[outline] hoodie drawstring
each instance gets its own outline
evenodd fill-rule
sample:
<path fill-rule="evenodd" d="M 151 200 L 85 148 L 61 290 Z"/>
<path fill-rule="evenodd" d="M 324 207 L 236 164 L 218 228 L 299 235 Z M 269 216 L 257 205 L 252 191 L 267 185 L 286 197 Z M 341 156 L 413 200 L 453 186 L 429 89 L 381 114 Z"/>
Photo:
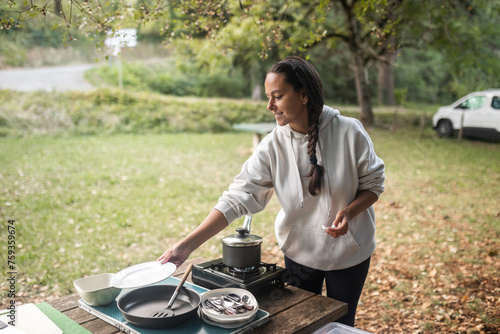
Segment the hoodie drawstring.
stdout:
<path fill-rule="evenodd" d="M 330 190 L 329 183 L 329 179 L 327 171 L 326 162 L 323 156 L 323 152 L 321 148 L 320 142 L 322 141 L 318 140 L 317 147 L 320 155 L 324 170 L 325 171 L 323 175 L 324 179 L 324 184 L 325 186 L 323 190 L 326 194 L 326 208 L 328 216 L 329 217 L 330 217 L 331 207 L 331 202 L 330 193 L 329 188 Z"/>
<path fill-rule="evenodd" d="M 301 177 L 298 165 L 293 143 L 294 135 L 291 131 L 290 134 L 290 143 L 291 149 L 295 163 L 295 170 L 297 175 L 298 185 L 299 202 L 301 209 L 303 206 L 303 191 L 301 181 Z"/>

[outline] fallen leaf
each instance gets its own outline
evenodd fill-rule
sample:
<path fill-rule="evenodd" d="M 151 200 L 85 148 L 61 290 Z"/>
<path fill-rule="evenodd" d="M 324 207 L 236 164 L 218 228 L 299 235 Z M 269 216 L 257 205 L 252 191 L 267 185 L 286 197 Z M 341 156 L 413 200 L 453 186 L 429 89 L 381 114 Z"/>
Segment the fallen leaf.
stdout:
<path fill-rule="evenodd" d="M 463 305 L 464 304 L 469 300 L 469 297 L 466 295 L 464 295 L 460 298 L 459 303 Z"/>
<path fill-rule="evenodd" d="M 430 302 L 424 302 L 422 305 L 422 309 L 425 309 L 431 306 L 433 304 Z"/>

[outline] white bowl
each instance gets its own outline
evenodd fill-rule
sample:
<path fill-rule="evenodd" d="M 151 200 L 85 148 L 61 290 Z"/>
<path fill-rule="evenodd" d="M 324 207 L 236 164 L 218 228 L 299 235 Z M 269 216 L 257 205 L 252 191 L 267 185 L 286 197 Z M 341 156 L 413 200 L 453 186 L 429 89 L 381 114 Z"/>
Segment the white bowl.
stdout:
<path fill-rule="evenodd" d="M 102 306 L 111 303 L 118 296 L 121 291 L 121 289 L 114 287 L 110 283 L 115 274 L 109 273 L 106 273 L 79 279 L 74 282 L 74 286 L 80 296 L 84 302 L 92 306 Z"/>

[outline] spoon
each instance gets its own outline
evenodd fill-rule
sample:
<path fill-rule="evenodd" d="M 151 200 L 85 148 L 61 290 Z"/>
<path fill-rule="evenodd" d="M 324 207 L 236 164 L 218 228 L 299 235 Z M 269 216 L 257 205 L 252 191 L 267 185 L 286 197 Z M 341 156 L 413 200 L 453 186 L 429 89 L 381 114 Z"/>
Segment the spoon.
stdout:
<path fill-rule="evenodd" d="M 156 311 L 150 315 L 150 317 L 155 318 L 163 318 L 170 317 L 174 316 L 175 313 L 171 308 L 179 292 L 187 278 L 192 268 L 192 264 L 189 264 L 189 266 L 183 276 L 176 288 L 173 294 L 168 303 L 167 307 L 161 310 Z"/>
<path fill-rule="evenodd" d="M 249 300 L 249 296 L 248 295 L 244 295 L 242 298 L 242 302 L 245 304 L 248 304 Z"/>
<path fill-rule="evenodd" d="M 205 306 L 214 310 L 220 314 L 224 314 L 229 315 L 234 314 L 230 310 L 216 302 L 215 300 L 208 299 L 206 300 L 205 301 Z"/>
<path fill-rule="evenodd" d="M 239 311 L 232 306 L 226 304 L 225 301 L 224 297 L 220 296 L 221 297 L 214 297 L 207 299 L 209 300 L 214 304 L 220 307 L 224 310 L 226 314 L 237 314 L 238 312 Z"/>
<path fill-rule="evenodd" d="M 254 306 L 248 304 L 248 296 L 244 294 L 244 298 L 245 296 L 247 297 L 246 302 L 239 297 L 238 295 L 234 294 L 228 294 L 223 296 L 225 301 L 226 301 L 232 302 L 232 307 L 238 309 L 242 308 L 247 311 L 250 311 L 254 309 Z M 243 303 L 240 302 L 243 301 Z"/>

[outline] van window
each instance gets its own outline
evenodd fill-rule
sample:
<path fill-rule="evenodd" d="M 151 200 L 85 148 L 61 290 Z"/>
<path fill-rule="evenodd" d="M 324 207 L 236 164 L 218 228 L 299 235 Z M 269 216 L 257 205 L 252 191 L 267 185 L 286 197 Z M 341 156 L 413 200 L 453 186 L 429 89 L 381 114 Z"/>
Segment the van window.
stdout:
<path fill-rule="evenodd" d="M 461 103 L 460 108 L 470 110 L 474 110 L 478 109 L 482 107 L 485 101 L 486 97 L 484 96 L 474 96 Z"/>
<path fill-rule="evenodd" d="M 496 109 L 500 109 L 500 97 L 495 96 L 494 98 L 493 96 L 492 102 L 491 104 L 492 108 Z"/>

